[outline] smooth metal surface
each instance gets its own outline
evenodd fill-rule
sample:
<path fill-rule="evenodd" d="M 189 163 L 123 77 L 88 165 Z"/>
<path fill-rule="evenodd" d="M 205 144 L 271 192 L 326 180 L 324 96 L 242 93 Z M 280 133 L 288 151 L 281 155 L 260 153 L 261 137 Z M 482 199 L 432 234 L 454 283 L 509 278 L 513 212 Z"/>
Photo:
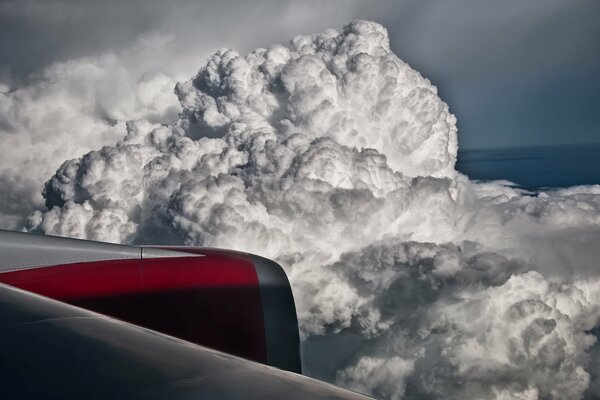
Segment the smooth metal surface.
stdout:
<path fill-rule="evenodd" d="M 265 329 L 265 335 L 267 359 L 267 364 L 286 370 L 301 373 L 301 365 L 299 335 L 299 331 L 295 306 L 290 284 L 284 271 L 280 265 L 273 261 L 256 255 L 251 255 L 256 271 L 259 282 Z"/>
<path fill-rule="evenodd" d="M 226 400 L 249 399 L 298 399 L 307 400 L 336 399 L 366 399 L 366 397 L 308 378 L 218 352 L 46 298 L 4 285 L 0 285 L 0 399 L 221 399 Z"/>
<path fill-rule="evenodd" d="M 205 255 L 199 254 L 195 254 L 187 252 L 181 251 L 168 250 L 164 249 L 141 246 L 139 248 L 141 252 L 141 258 L 144 259 L 167 258 L 182 257 L 191 257 L 189 256 L 198 257 L 202 257 Z"/>
<path fill-rule="evenodd" d="M 168 257 L 190 257 L 190 253 L 139 247 L 52 236 L 45 236 L 13 231 L 0 230 L 0 272 L 10 271 L 47 266 L 100 261 Z"/>

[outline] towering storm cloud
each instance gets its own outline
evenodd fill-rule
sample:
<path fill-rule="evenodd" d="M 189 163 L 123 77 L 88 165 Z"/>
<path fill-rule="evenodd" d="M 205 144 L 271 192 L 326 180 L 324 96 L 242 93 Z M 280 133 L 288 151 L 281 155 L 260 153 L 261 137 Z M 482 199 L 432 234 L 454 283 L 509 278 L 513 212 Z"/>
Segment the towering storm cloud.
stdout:
<path fill-rule="evenodd" d="M 305 369 L 311 375 L 385 398 L 518 399 L 564 399 L 593 398 L 599 370 L 591 355 L 598 351 L 594 331 L 600 320 L 600 247 L 600 186 L 578 187 L 533 195 L 500 183 L 474 183 L 454 169 L 458 140 L 455 119 L 433 85 L 391 52 L 386 30 L 378 24 L 357 20 L 340 31 L 330 30 L 241 56 L 233 50 L 218 50 L 191 80 L 177 84 L 175 92 L 183 109 L 176 123 L 161 125 L 146 117 L 128 122 L 126 135 L 117 143 L 65 162 L 44 186 L 46 209 L 33 212 L 26 223 L 29 231 L 119 242 L 155 242 L 235 248 L 275 258 L 284 266 L 291 280 L 301 323 Z"/>

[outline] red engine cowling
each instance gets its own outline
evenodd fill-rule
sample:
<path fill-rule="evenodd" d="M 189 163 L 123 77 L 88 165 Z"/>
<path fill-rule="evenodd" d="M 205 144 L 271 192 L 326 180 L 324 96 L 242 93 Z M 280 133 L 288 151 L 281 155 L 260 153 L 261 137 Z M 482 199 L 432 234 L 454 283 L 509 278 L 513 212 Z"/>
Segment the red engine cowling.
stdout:
<path fill-rule="evenodd" d="M 290 285 L 284 272 L 278 264 L 265 258 L 240 252 L 203 248 L 178 247 L 126 246 L 72 239 L 0 231 L 0 282 L 107 315 L 192 342 L 293 372 L 301 373 L 297 318 Z"/>

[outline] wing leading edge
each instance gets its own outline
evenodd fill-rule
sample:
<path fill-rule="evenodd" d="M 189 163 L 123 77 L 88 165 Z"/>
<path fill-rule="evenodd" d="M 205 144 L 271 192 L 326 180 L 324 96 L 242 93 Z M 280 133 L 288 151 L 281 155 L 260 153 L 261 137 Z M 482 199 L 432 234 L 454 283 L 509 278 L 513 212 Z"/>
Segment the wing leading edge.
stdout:
<path fill-rule="evenodd" d="M 366 399 L 366 397 L 296 374 L 287 372 L 203 347 L 12 287 L 0 283 L 0 398 L 38 399 L 122 399 L 288 399 L 318 400 L 325 399 Z"/>

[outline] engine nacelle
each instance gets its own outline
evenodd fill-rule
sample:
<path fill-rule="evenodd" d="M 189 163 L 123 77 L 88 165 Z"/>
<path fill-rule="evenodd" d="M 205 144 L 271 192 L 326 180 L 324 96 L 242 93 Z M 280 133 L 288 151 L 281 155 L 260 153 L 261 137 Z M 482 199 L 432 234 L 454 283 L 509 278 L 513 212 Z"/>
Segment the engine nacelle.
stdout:
<path fill-rule="evenodd" d="M 195 343 L 293 372 L 301 372 L 297 318 L 291 289 L 286 275 L 278 264 L 265 258 L 245 253 L 217 249 L 182 247 L 128 246 L 4 231 L 0 231 L 0 282 L 113 317 Z"/>

